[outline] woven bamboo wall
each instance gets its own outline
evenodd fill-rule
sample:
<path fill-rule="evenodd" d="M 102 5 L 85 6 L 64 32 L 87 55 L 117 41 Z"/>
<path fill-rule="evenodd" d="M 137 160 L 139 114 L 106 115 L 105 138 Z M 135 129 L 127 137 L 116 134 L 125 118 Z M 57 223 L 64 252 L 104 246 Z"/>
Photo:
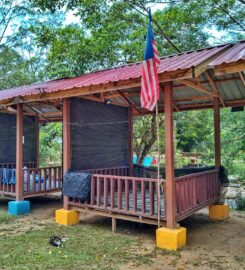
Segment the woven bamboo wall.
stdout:
<path fill-rule="evenodd" d="M 71 149 L 71 166 L 73 170 L 89 169 L 110 167 L 119 166 L 128 166 L 128 159 L 128 108 L 88 100 L 76 99 L 71 99 Z"/>
<path fill-rule="evenodd" d="M 16 163 L 16 116 L 14 115 L 0 113 L 0 163 Z M 37 148 L 36 142 L 35 121 L 35 117 L 29 116 L 24 116 L 24 125 L 23 129 L 24 137 L 24 158 L 23 162 L 36 162 L 36 146 Z"/>

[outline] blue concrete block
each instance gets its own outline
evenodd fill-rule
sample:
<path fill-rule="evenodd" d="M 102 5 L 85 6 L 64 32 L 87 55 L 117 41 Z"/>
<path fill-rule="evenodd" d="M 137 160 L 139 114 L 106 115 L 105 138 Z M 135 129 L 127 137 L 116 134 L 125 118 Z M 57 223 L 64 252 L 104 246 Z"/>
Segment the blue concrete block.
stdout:
<path fill-rule="evenodd" d="M 30 201 L 12 201 L 8 203 L 8 213 L 9 215 L 13 215 L 17 216 L 20 215 L 24 215 L 30 213 Z"/>

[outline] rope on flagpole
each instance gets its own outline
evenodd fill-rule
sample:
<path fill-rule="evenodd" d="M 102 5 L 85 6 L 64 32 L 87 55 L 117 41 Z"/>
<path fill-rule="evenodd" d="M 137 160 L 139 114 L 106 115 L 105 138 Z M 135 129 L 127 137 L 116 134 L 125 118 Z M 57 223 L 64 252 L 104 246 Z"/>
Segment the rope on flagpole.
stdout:
<path fill-rule="evenodd" d="M 160 228 L 160 217 L 161 213 L 160 204 L 161 206 L 160 202 L 161 198 L 160 193 L 160 184 L 161 186 L 160 177 L 160 144 L 159 127 L 159 116 L 158 105 L 158 101 L 156 104 L 156 119 L 157 135 L 157 139 L 158 157 L 157 175 L 157 187 L 158 185 L 157 192 L 157 200 L 158 218 L 158 228 Z"/>

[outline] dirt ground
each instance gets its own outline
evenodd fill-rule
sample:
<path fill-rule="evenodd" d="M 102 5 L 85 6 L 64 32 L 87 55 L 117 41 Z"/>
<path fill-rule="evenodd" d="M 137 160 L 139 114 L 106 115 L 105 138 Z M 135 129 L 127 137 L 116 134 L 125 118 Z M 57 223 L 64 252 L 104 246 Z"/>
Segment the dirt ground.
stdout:
<path fill-rule="evenodd" d="M 151 263 L 146 265 L 138 266 L 133 263 L 122 266 L 120 270 L 129 270 L 133 269 L 142 270 L 182 270 L 203 269 L 201 270 L 215 269 L 219 270 L 226 269 L 245 269 L 245 212 L 231 212 L 231 218 L 223 222 L 210 221 L 207 216 L 207 209 L 204 210 L 183 221 L 181 225 L 187 227 L 187 239 L 188 243 L 186 247 L 180 251 L 174 252 L 169 252 L 155 249 L 155 226 L 145 225 L 129 222 L 119 221 L 117 233 L 129 235 L 131 237 L 139 239 L 142 243 L 142 247 L 134 251 L 140 254 L 148 254 L 151 258 Z M 62 202 L 56 198 L 31 199 L 31 206 L 32 210 L 30 215 L 21 219 L 21 227 L 16 222 L 16 227 L 11 229 L 14 234 L 23 233 L 31 229 L 41 229 L 54 222 L 55 210 L 62 207 Z M 81 214 L 81 220 L 80 227 L 84 222 L 92 224 L 95 223 L 110 228 L 110 219 Z M 1 199 L 0 204 L 1 211 L 7 209 L 7 202 Z M 7 225 L 0 228 L 0 235 L 6 235 Z"/>

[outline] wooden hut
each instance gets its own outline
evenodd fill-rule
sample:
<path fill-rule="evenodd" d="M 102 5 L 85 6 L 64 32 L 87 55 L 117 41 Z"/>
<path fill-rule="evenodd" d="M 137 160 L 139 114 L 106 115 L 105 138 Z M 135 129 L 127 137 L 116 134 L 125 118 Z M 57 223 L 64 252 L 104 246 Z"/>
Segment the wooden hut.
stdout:
<path fill-rule="evenodd" d="M 140 108 L 140 91 L 142 62 L 128 65 L 86 74 L 79 77 L 62 79 L 6 90 L 0 92 L 0 108 L 2 113 L 16 110 L 16 180 L 15 193 L 17 204 L 21 204 L 28 194 L 35 195 L 48 190 L 39 190 L 33 194 L 27 189 L 27 194 L 23 189 L 23 168 L 24 164 L 23 155 L 23 124 L 25 115 L 38 117 L 40 121 L 47 120 L 63 121 L 63 170 L 84 171 L 91 173 L 90 190 L 90 198 L 85 202 L 73 197 L 64 196 L 64 209 L 56 211 L 56 222 L 67 225 L 78 223 L 79 212 L 87 212 L 112 218 L 114 229 L 117 219 L 121 219 L 152 224 L 157 224 L 157 207 L 158 203 L 157 188 L 157 181 L 154 173 L 149 177 L 136 175 L 132 161 L 133 141 L 132 117 L 152 113 Z M 162 90 L 159 107 L 160 112 L 165 114 L 165 139 L 165 155 L 166 171 L 165 176 L 162 180 L 162 190 L 159 205 L 161 206 L 160 217 L 163 228 L 157 229 L 157 245 L 164 248 L 175 249 L 185 245 L 186 237 L 186 229 L 179 227 L 178 222 L 206 206 L 210 206 L 210 217 L 220 219 L 228 217 L 228 206 L 218 205 L 220 184 L 219 171 L 221 164 L 220 122 L 220 108 L 225 107 L 245 106 L 245 81 L 244 77 L 245 63 L 245 41 L 241 41 L 235 44 L 225 44 L 193 51 L 186 52 L 161 58 L 161 62 L 159 66 L 159 82 Z M 215 166 L 210 170 L 177 177 L 174 172 L 173 119 L 173 114 L 180 111 L 201 109 L 213 109 L 214 115 Z M 46 179 L 47 169 L 35 168 L 36 172 Z M 32 171 L 28 169 L 27 180 Z M 50 107 L 48 111 L 44 111 L 46 106 Z"/>

